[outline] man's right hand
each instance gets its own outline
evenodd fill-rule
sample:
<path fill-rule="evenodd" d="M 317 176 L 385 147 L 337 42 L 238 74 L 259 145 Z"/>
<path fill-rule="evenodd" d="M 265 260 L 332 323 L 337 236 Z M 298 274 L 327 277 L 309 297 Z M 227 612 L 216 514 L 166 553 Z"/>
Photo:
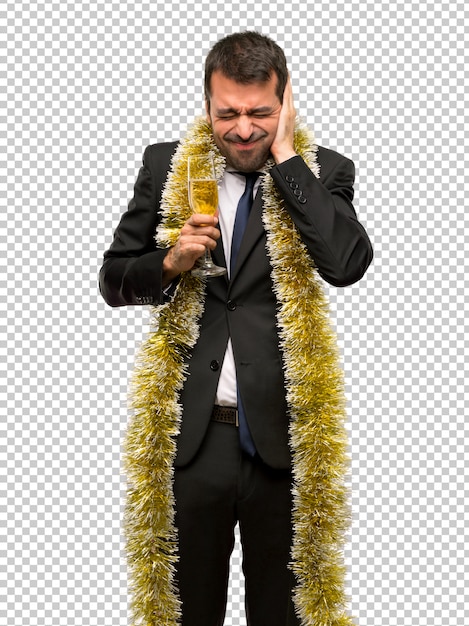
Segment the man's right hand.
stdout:
<path fill-rule="evenodd" d="M 220 231 L 217 227 L 218 221 L 218 217 L 201 214 L 193 214 L 186 222 L 181 230 L 178 240 L 174 246 L 170 248 L 163 262 L 163 287 L 165 287 L 181 273 L 192 269 L 197 261 L 205 252 L 206 248 L 213 250 L 216 246 L 220 235 Z"/>

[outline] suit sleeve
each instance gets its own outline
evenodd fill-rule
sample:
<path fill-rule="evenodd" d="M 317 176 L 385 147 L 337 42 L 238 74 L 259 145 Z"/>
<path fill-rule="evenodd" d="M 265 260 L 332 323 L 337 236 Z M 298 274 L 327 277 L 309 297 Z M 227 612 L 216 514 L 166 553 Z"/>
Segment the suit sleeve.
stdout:
<path fill-rule="evenodd" d="M 134 188 L 134 195 L 115 232 L 113 241 L 109 249 L 105 252 L 103 264 L 100 271 L 99 280 L 100 291 L 105 301 L 111 306 L 158 304 L 164 302 L 164 295 L 162 291 L 162 266 L 167 250 L 157 248 L 154 238 L 156 227 L 160 219 L 159 207 L 162 187 L 166 176 L 170 145 L 162 146 L 158 153 L 168 150 L 168 159 L 156 158 L 155 146 L 148 146 L 144 153 L 143 164 L 139 172 Z"/>
<path fill-rule="evenodd" d="M 300 156 L 294 157 L 272 168 L 271 174 L 277 187 L 285 201 L 285 205 L 300 233 L 303 241 L 307 247 L 321 276 L 329 283 L 340 288 L 354 283 L 363 276 L 373 257 L 372 246 L 363 226 L 359 223 L 352 203 L 354 192 L 353 187 L 355 171 L 353 162 L 330 150 L 320 149 L 321 161 L 321 176 L 318 180 Z"/>

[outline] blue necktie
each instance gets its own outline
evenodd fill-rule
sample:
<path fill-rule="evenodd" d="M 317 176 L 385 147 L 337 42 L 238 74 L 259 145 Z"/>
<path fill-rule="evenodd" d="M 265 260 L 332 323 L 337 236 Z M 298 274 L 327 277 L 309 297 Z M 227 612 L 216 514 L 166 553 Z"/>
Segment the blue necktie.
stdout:
<path fill-rule="evenodd" d="M 246 177 L 245 190 L 239 201 L 236 214 L 231 245 L 230 268 L 230 276 L 232 276 L 242 240 L 253 203 L 253 192 L 255 183 L 260 173 L 257 172 L 241 174 Z"/>
<path fill-rule="evenodd" d="M 257 172 L 243 174 L 246 178 L 246 183 L 245 190 L 239 201 L 236 214 L 231 246 L 230 267 L 230 276 L 232 276 L 234 271 L 236 260 L 252 206 L 253 202 L 253 192 L 255 183 L 259 175 Z M 256 448 L 249 430 L 243 405 L 238 385 L 237 396 L 239 431 L 240 445 L 242 450 L 252 457 L 256 455 Z"/>

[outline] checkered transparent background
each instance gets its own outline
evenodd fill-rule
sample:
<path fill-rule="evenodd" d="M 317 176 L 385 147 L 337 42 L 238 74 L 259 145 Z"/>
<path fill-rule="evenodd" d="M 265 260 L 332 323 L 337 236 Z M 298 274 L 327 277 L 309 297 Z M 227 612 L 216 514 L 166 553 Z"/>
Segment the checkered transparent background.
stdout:
<path fill-rule="evenodd" d="M 126 572 L 120 525 L 124 492 L 120 448 L 127 420 L 126 389 L 136 347 L 147 330 L 148 311 L 138 308 L 111 310 L 98 295 L 97 274 L 103 254 L 129 198 L 146 144 L 179 138 L 188 121 L 202 111 L 202 65 L 209 46 L 226 33 L 249 28 L 271 35 L 284 48 L 289 59 L 297 109 L 314 128 L 319 142 L 352 158 L 357 165 L 356 208 L 375 245 L 375 261 L 362 282 L 346 289 L 329 289 L 332 312 L 342 350 L 348 390 L 353 522 L 346 549 L 351 610 L 360 626 L 462 626 L 469 623 L 466 511 L 467 479 L 466 375 L 467 219 L 465 215 L 467 119 L 465 34 L 469 25 L 463 2 L 269 2 L 261 0 L 254 6 L 216 1 L 191 4 L 69 1 L 41 3 L 7 0 L 0 12 L 2 253 L 1 304 L 1 502 L 0 621 L 11 626 L 127 624 Z M 245 625 L 239 549 L 233 555 L 232 581 L 226 626 Z"/>

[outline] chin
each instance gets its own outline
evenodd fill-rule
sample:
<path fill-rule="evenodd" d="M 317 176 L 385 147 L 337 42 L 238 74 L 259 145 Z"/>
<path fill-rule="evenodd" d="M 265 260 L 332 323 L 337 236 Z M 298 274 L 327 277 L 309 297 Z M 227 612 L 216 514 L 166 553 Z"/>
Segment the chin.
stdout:
<path fill-rule="evenodd" d="M 237 170 L 246 173 L 262 169 L 266 162 L 269 156 L 269 153 L 266 154 L 258 155 L 227 155 L 227 160 L 229 164 Z"/>

